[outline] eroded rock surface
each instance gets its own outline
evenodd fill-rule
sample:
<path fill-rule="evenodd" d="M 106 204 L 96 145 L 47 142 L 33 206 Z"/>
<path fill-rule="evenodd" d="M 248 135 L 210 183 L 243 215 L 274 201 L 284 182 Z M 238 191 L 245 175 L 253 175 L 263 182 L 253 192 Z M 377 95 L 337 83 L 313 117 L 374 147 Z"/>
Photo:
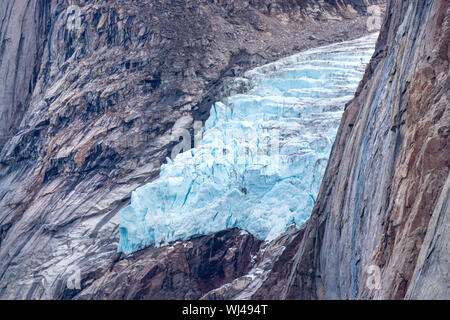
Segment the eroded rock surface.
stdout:
<path fill-rule="evenodd" d="M 86 289 L 89 280 L 100 278 L 122 258 L 116 254 L 118 238 L 118 211 L 128 203 L 131 191 L 158 176 L 160 165 L 178 139 L 180 131 L 191 126 L 194 119 L 206 119 L 212 102 L 221 98 L 224 82 L 249 68 L 310 47 L 358 37 L 367 33 L 367 5 L 384 1 L 345 0 L 341 1 L 216 1 L 164 0 L 126 1 L 4 0 L 0 6 L 0 299 L 70 298 Z M 69 5 L 79 5 L 81 22 L 78 28 L 69 28 L 68 23 L 77 11 L 68 11 Z M 75 275 L 80 275 L 82 287 L 68 293 L 66 283 Z"/>
<path fill-rule="evenodd" d="M 273 241 L 262 244 L 258 253 L 254 255 L 253 263 L 252 267 L 248 273 L 235 279 L 231 282 L 225 284 L 209 292 L 201 298 L 205 300 L 220 300 L 224 299 L 229 300 L 265 299 L 281 299 L 285 289 L 288 286 L 294 262 L 293 258 L 298 250 L 303 238 L 305 227 L 297 228 L 293 225 L 282 235 Z"/>
<path fill-rule="evenodd" d="M 88 278 L 83 286 L 89 287 L 77 295 L 75 299 L 131 299 L 135 300 L 150 299 L 197 299 L 207 292 L 247 273 L 253 264 L 252 256 L 256 254 L 261 246 L 261 242 L 248 233 L 237 229 L 231 229 L 211 235 L 176 243 L 167 247 L 151 248 L 139 252 L 117 262 L 112 269 L 106 272 L 103 277 L 92 282 Z"/>
<path fill-rule="evenodd" d="M 428 1 L 389 1 L 386 16 L 375 54 L 355 99 L 347 106 L 315 209 L 302 237 L 302 243 L 294 258 L 294 265 L 289 283 L 281 297 L 289 299 L 398 299 L 450 298 L 449 251 L 449 168 L 450 164 L 449 141 L 450 118 L 449 99 L 450 84 L 449 77 L 450 10 L 448 0 Z M 270 291 L 266 290 L 262 296 L 271 297 Z"/>

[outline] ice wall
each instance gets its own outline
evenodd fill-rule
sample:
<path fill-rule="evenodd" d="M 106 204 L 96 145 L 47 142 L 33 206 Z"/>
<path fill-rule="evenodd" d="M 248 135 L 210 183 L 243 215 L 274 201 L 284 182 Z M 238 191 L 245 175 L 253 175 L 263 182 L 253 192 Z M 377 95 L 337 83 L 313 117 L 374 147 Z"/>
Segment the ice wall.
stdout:
<path fill-rule="evenodd" d="M 214 105 L 204 129 L 202 145 L 179 155 L 162 166 L 160 178 L 132 192 L 131 205 L 121 211 L 119 252 L 130 253 L 150 245 L 159 245 L 236 227 L 246 230 L 261 239 L 272 240 L 293 223 L 300 225 L 309 217 L 315 202 L 345 104 L 352 98 L 374 49 L 377 34 L 355 40 L 310 50 L 249 71 L 243 78 L 236 79 L 236 85 L 244 83 L 251 89 L 244 94 L 238 94 Z"/>

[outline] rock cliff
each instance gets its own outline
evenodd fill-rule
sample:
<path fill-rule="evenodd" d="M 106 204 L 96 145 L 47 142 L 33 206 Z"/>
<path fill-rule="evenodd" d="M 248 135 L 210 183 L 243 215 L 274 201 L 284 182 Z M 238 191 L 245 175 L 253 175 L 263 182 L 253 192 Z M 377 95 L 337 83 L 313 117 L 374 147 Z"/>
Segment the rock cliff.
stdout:
<path fill-rule="evenodd" d="M 450 12 L 448 0 L 389 1 L 375 53 L 353 101 L 347 105 L 312 217 L 299 229 L 292 228 L 271 243 L 262 243 L 248 233 L 233 229 L 160 248 L 149 248 L 127 257 L 117 253 L 119 210 L 128 204 L 131 191 L 156 177 L 162 162 L 176 143 L 181 130 L 191 127 L 194 120 L 206 120 L 212 103 L 226 93 L 227 81 L 249 68 L 310 47 L 353 38 L 366 33 L 367 5 L 383 1 L 107 1 L 7 0 L 0 4 L 0 299 L 154 299 L 158 298 L 189 299 L 400 299 L 449 298 L 449 198 L 449 68 Z"/>
<path fill-rule="evenodd" d="M 449 258 L 449 167 L 450 163 L 449 142 L 450 117 L 449 100 L 449 70 L 450 10 L 448 0 L 428 1 L 388 1 L 386 16 L 378 41 L 377 48 L 356 96 L 346 109 L 314 211 L 307 224 L 297 251 L 291 255 L 294 264 L 285 266 L 282 290 L 272 291 L 270 285 L 279 279 L 279 272 L 270 277 L 254 296 L 259 298 L 314 299 L 419 299 L 450 298 Z"/>
<path fill-rule="evenodd" d="M 88 287 L 103 276 L 107 278 L 128 263 L 117 252 L 119 210 L 128 203 L 131 191 L 158 176 L 160 165 L 177 142 L 181 130 L 191 127 L 193 120 L 206 120 L 211 104 L 225 93 L 227 80 L 252 67 L 310 47 L 358 37 L 367 33 L 367 6 L 381 1 L 344 0 L 340 1 L 233 1 L 229 0 L 213 1 L 169 0 L 127 1 L 5 0 L 0 3 L 0 299 L 13 299 L 138 297 L 149 298 L 149 294 L 101 292 L 93 292 Z M 244 265 L 213 283 L 217 286 L 242 275 L 248 268 Z M 81 280 L 68 293 L 66 284 L 76 274 Z M 197 296 L 203 295 L 212 286 L 198 284 Z M 149 260 L 164 253 L 152 249 L 147 256 Z M 231 248 L 237 239 L 227 240 Z M 198 263 L 204 261 L 191 254 Z M 202 279 L 198 274 L 192 279 Z"/>

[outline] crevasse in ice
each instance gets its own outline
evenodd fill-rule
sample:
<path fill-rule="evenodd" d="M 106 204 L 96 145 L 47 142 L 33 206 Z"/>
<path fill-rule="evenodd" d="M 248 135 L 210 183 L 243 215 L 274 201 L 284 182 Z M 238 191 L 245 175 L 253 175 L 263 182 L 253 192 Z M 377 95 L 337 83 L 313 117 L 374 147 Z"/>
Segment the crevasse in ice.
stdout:
<path fill-rule="evenodd" d="M 214 105 L 203 130 L 203 140 L 200 146 L 180 154 L 162 166 L 159 178 L 133 192 L 130 205 L 121 211 L 119 252 L 131 253 L 150 245 L 160 245 L 238 226 L 264 241 L 274 239 L 293 223 L 300 225 L 309 217 L 315 202 L 345 104 L 352 98 L 373 52 L 377 34 L 355 40 L 313 49 L 252 70 L 236 82 L 246 82 L 251 89 L 243 94 L 236 94 Z"/>

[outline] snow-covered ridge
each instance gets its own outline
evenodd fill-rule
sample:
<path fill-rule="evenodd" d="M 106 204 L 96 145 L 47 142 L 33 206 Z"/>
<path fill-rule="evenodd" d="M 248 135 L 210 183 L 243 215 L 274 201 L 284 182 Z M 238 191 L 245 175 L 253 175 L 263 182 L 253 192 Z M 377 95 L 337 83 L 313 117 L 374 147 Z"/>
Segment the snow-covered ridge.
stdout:
<path fill-rule="evenodd" d="M 234 227 L 245 229 L 260 239 L 272 240 L 294 223 L 300 225 L 310 216 L 340 121 L 345 103 L 353 97 L 354 93 L 374 50 L 377 33 L 363 38 L 310 50 L 249 71 L 240 81 L 248 81 L 252 89 L 244 94 L 233 95 L 224 101 L 215 104 L 204 129 L 202 145 L 178 155 L 175 159 L 162 166 L 159 178 L 133 192 L 130 206 L 121 211 L 119 252 L 130 253 L 153 244 L 160 245 Z"/>

